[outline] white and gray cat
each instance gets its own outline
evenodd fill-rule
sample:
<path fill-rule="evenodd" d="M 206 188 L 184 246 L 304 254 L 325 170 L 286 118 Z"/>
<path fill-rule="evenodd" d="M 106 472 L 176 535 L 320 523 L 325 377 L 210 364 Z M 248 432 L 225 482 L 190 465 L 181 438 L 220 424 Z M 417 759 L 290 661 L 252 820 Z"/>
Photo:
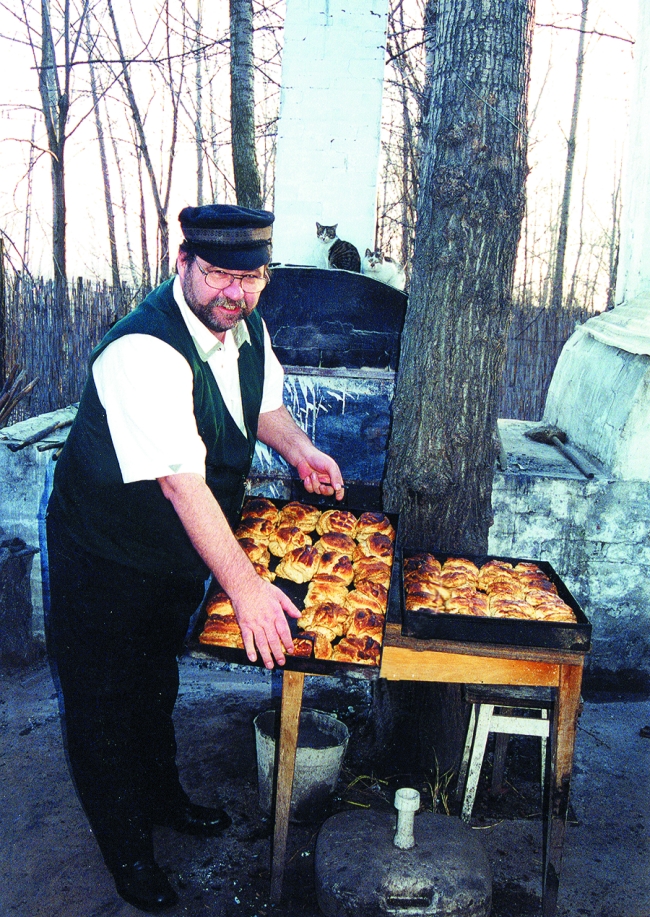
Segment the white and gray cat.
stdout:
<path fill-rule="evenodd" d="M 366 249 L 365 255 L 362 262 L 361 272 L 365 275 L 387 284 L 399 290 L 405 290 L 406 278 L 404 267 L 398 262 L 388 256 L 384 256 L 380 250 L 374 250 Z"/>
<path fill-rule="evenodd" d="M 317 239 L 315 253 L 316 267 L 327 269 L 340 269 L 357 272 L 361 272 L 361 260 L 358 250 L 352 243 L 339 239 L 336 232 L 338 224 L 330 225 L 322 225 L 316 221 L 316 233 Z"/>

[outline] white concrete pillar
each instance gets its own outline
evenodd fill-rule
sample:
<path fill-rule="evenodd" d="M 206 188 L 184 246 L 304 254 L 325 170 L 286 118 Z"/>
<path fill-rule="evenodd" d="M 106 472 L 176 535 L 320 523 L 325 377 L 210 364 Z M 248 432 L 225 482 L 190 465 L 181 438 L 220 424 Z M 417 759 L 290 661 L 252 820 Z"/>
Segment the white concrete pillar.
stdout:
<path fill-rule="evenodd" d="M 388 0 L 375 0 L 371 3 L 336 3 L 331 0 L 287 0 L 284 36 L 281 98 L 275 172 L 275 215 L 273 260 L 287 264 L 314 264 L 315 223 L 338 224 L 338 236 L 356 245 L 361 255 L 374 246 L 380 134 Z"/>

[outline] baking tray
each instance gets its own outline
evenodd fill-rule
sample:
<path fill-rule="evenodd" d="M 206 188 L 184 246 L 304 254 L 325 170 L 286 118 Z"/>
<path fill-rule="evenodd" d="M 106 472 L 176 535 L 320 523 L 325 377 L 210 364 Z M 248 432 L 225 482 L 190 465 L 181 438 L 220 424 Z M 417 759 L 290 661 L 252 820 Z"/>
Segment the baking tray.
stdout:
<path fill-rule="evenodd" d="M 443 563 L 449 557 L 465 557 L 480 567 L 489 560 L 501 560 L 514 565 L 521 562 L 533 563 L 549 577 L 556 587 L 558 594 L 576 615 L 577 623 L 491 618 L 428 612 L 424 610 L 406 610 L 401 563 L 399 576 L 402 613 L 402 635 L 424 639 L 437 639 L 449 641 L 556 649 L 588 653 L 591 643 L 591 624 L 577 602 L 550 563 L 534 559 L 505 557 L 494 555 L 449 554 L 432 551 L 429 553 Z M 404 559 L 423 552 L 413 549 L 404 549 L 403 554 Z"/>
<path fill-rule="evenodd" d="M 209 587 L 188 641 L 188 648 L 193 655 L 216 658 L 222 661 L 244 665 L 264 667 L 258 652 L 258 659 L 254 663 L 249 660 L 244 650 L 201 643 L 199 639 L 207 618 L 207 607 L 211 598 L 220 588 L 217 582 L 213 581 Z M 368 679 L 378 678 L 384 640 L 377 665 L 360 664 L 318 659 L 311 657 L 294 657 L 287 654 L 284 669 L 303 672 L 307 674 L 352 675 Z M 358 516 L 367 511 L 383 511 L 374 509 L 368 510 L 348 505 L 346 501 L 337 501 L 333 498 L 309 495 L 296 498 L 299 502 L 316 506 L 323 511 L 336 508 L 346 509 Z M 309 583 L 300 584 L 278 577 L 274 582 L 291 600 L 301 610 L 304 605 L 304 601 Z M 394 556 L 392 576 L 389 590 L 388 605 L 395 604 L 394 591 L 399 592 L 401 578 L 396 576 L 396 561 Z M 296 619 L 287 617 L 292 636 L 299 636 L 302 632 L 298 627 Z M 398 514 L 384 513 L 397 532 Z M 268 498 L 280 509 L 291 501 Z M 281 559 L 271 556 L 270 566 L 273 571 Z M 312 536 L 314 541 L 321 536 L 314 532 Z"/>

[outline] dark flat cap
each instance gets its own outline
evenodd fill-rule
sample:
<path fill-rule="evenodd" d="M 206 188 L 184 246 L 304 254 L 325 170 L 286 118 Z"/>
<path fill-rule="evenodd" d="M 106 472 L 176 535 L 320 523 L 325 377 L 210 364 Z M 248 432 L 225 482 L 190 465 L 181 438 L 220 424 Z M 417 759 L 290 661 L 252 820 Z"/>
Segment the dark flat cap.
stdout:
<path fill-rule="evenodd" d="M 214 266 L 234 270 L 252 270 L 268 263 L 271 258 L 271 240 L 274 215 L 270 212 L 231 205 L 210 204 L 205 206 L 184 208 L 178 216 L 188 249 Z"/>

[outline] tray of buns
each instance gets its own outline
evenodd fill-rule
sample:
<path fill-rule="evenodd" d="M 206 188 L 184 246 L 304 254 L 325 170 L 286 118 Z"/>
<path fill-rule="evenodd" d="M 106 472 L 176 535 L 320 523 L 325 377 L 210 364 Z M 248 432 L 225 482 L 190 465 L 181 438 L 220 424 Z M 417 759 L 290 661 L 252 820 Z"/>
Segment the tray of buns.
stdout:
<path fill-rule="evenodd" d="M 294 654 L 287 657 L 286 667 L 316 674 L 356 669 L 371 677 L 376 676 L 380 662 L 392 574 L 397 516 L 298 500 L 282 501 L 259 497 L 248 497 L 235 535 L 259 574 L 281 588 L 302 612 L 300 619 L 287 618 L 294 638 Z M 208 592 L 191 641 L 192 647 L 227 660 L 249 664 L 229 597 L 215 583 Z"/>
<path fill-rule="evenodd" d="M 424 639 L 439 639 L 478 643 L 549 648 L 588 652 L 591 640 L 591 625 L 580 607 L 549 562 L 506 557 L 465 555 L 461 557 L 442 553 L 403 550 L 401 585 L 403 635 Z"/>

